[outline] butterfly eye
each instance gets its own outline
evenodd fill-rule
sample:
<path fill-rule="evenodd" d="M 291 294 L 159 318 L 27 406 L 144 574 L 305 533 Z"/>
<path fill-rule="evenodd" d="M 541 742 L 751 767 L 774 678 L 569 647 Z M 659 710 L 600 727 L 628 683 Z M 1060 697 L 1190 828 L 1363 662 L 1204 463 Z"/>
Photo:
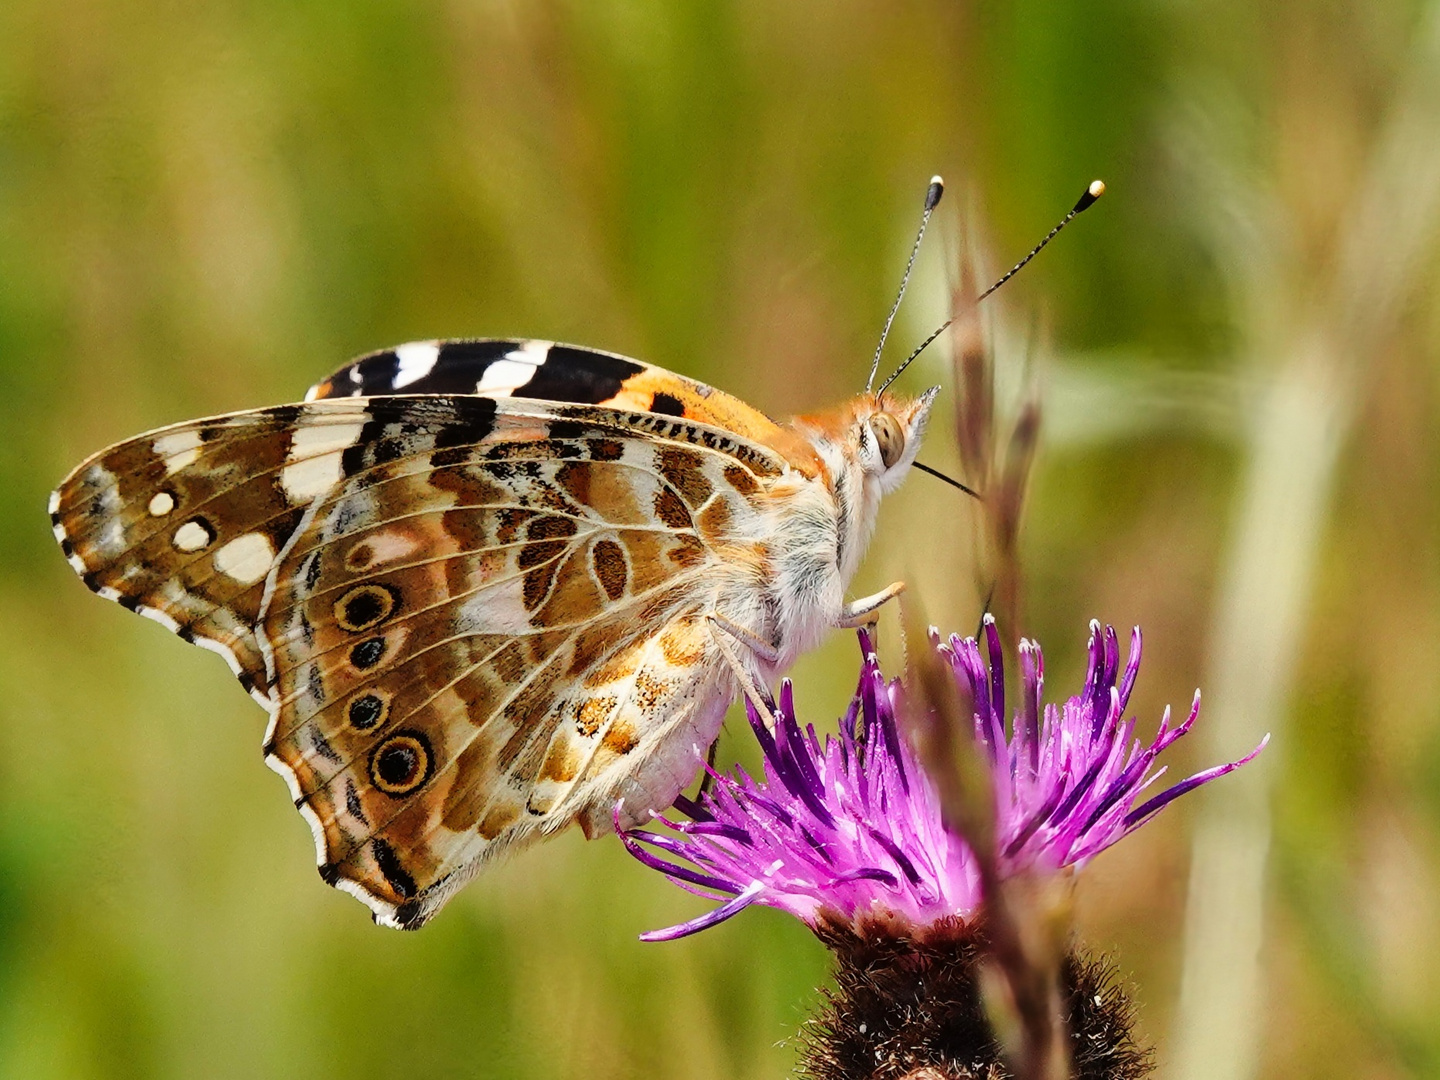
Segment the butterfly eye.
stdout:
<path fill-rule="evenodd" d="M 869 423 L 879 448 L 883 464 L 887 469 L 893 466 L 902 455 L 905 444 L 905 437 L 899 422 L 890 414 L 881 412 L 871 417 Z"/>

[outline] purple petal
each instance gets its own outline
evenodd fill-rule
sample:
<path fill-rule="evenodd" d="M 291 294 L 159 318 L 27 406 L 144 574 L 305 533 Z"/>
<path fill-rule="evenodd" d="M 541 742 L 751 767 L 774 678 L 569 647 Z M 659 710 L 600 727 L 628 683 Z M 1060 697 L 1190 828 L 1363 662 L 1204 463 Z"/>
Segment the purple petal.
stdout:
<path fill-rule="evenodd" d="M 1258 746 L 1247 755 L 1231 763 L 1219 765 L 1195 774 L 1154 797 L 1125 816 L 1126 829 L 1132 829 L 1178 797 L 1219 777 L 1229 773 L 1253 760 L 1268 744 L 1270 737 L 1268 732 Z"/>
<path fill-rule="evenodd" d="M 747 907 L 757 899 L 764 886 L 757 882 L 749 886 L 732 900 L 692 920 L 665 929 L 645 932 L 639 935 L 640 940 L 649 942 L 674 940 L 696 933 L 725 921 Z"/>
<path fill-rule="evenodd" d="M 992 714 L 1003 728 L 1005 713 L 1004 661 L 1000 637 L 993 614 L 987 613 L 984 617 L 983 622 L 989 659 L 990 677 L 990 709 Z"/>
<path fill-rule="evenodd" d="M 630 854 L 645 865 L 662 873 L 671 878 L 722 893 L 733 894 L 740 888 L 739 884 L 708 875 L 666 861 L 645 850 L 635 839 L 639 838 L 653 843 L 658 834 L 638 832 L 632 835 L 622 832 L 620 836 Z"/>
<path fill-rule="evenodd" d="M 1120 689 L 1120 697 L 1122 709 L 1128 707 L 1128 703 L 1136 681 L 1141 660 L 1143 641 L 1140 626 L 1135 626 L 1132 630 L 1132 638 L 1125 671 Z"/>
<path fill-rule="evenodd" d="M 696 822 L 707 822 L 713 820 L 713 815 L 701 805 L 681 794 L 676 796 L 672 806 Z"/>
<path fill-rule="evenodd" d="M 1022 709 L 1022 723 L 1016 727 L 1016 736 L 1021 738 L 1032 773 L 1038 766 L 1038 760 L 1040 739 L 1039 719 L 1043 689 L 1043 656 L 1038 645 L 1022 639 L 1019 649 L 1022 672 L 1021 703 Z"/>

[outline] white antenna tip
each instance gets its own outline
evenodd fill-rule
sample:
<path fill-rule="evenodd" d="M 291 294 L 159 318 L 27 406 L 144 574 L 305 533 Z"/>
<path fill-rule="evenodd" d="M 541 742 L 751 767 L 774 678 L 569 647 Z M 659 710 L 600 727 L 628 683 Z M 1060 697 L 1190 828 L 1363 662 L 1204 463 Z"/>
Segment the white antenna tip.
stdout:
<path fill-rule="evenodd" d="M 939 203 L 944 191 L 943 179 L 937 175 L 932 177 L 927 188 L 926 196 L 924 202 L 924 208 L 927 214 Z"/>
<path fill-rule="evenodd" d="M 1097 179 L 1089 184 L 1085 191 L 1072 209 L 1072 216 L 1085 210 L 1104 194 L 1106 187 L 1103 181 Z"/>

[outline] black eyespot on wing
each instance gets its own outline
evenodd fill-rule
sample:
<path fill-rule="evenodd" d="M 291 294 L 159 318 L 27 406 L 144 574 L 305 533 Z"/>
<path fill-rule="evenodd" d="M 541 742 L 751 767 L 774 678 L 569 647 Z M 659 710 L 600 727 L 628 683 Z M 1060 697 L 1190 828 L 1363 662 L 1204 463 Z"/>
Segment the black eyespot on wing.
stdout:
<path fill-rule="evenodd" d="M 337 624 L 346 631 L 357 633 L 371 629 L 390 617 L 399 605 L 401 592 L 394 586 L 385 584 L 365 583 L 352 588 L 337 600 L 333 610 Z"/>
<path fill-rule="evenodd" d="M 350 724 L 358 730 L 367 730 L 374 727 L 384 719 L 388 710 L 386 701 L 374 693 L 366 693 L 352 700 L 347 709 L 347 713 Z"/>
<path fill-rule="evenodd" d="M 361 642 L 353 647 L 350 653 L 350 664 L 358 670 L 365 670 L 373 667 L 378 664 L 386 650 L 386 639 L 382 636 L 377 636 Z"/>
<path fill-rule="evenodd" d="M 434 772 L 434 758 L 428 738 L 419 731 L 405 730 L 393 734 L 376 748 L 370 759 L 370 771 L 371 781 L 377 789 L 395 798 L 407 796 L 425 784 Z"/>
<path fill-rule="evenodd" d="M 379 621 L 386 613 L 387 607 L 380 598 L 381 592 L 357 591 L 358 595 L 351 596 L 345 606 L 346 620 L 353 625 L 368 625 Z"/>

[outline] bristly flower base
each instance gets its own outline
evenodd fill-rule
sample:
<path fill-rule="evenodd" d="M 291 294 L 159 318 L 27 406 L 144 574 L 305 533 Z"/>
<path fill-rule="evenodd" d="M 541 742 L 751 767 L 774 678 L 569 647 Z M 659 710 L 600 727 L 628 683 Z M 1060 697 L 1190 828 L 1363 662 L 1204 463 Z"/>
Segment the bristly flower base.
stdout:
<path fill-rule="evenodd" d="M 982 1000 L 980 970 L 986 949 L 981 929 L 951 917 L 916 932 L 915 927 L 867 919 L 860 925 L 822 920 L 814 931 L 836 955 L 835 988 L 827 992 L 826 1007 L 804 1028 L 801 1074 L 811 1080 L 997 1080 L 1010 1076 Z M 1153 1052 L 1137 1043 L 1131 1031 L 1135 1010 L 1111 963 L 1076 949 L 1065 954 L 1060 973 L 1073 1072 L 1076 1080 L 1139 1080 L 1153 1072 Z"/>

